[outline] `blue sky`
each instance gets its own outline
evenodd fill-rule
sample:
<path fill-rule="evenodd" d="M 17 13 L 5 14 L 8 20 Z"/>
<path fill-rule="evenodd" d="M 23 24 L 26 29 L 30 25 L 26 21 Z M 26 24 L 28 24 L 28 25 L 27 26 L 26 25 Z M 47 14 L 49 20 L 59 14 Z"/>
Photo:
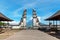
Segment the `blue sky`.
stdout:
<path fill-rule="evenodd" d="M 35 9 L 37 14 L 40 19 L 40 20 L 42 23 L 46 23 L 47 22 L 43 20 L 52 15 L 59 10 L 60 10 L 60 0 L 0 0 L 0 12 L 1 12 L 8 17 L 12 19 L 16 22 L 19 22 L 22 16 L 24 9 L 27 9 L 27 21 L 29 21 L 31 19 L 32 15 L 32 9 Z"/>

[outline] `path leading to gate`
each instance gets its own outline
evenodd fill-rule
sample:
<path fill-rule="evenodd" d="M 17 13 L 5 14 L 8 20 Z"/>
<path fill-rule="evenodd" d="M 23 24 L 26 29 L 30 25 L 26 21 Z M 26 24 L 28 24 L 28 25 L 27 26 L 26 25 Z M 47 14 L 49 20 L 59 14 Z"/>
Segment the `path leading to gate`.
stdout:
<path fill-rule="evenodd" d="M 4 40 L 60 40 L 47 34 L 43 32 L 36 30 L 23 30 L 10 37 Z"/>

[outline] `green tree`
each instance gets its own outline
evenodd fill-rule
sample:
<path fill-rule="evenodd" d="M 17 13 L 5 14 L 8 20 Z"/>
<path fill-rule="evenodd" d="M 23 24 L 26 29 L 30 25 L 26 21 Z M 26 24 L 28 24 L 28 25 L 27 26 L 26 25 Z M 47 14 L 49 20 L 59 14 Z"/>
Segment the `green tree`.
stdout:
<path fill-rule="evenodd" d="M 2 32 L 3 28 L 1 26 L 4 26 L 6 24 L 2 22 L 0 22 L 0 33 Z"/>
<path fill-rule="evenodd" d="M 6 25 L 5 24 L 5 23 L 0 22 L 0 26 Z"/>

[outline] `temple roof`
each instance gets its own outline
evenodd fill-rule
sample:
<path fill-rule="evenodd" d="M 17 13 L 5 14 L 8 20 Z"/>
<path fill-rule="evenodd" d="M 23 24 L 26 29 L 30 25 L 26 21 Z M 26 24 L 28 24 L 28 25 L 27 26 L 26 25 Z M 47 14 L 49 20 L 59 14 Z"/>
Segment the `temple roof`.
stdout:
<path fill-rule="evenodd" d="M 4 15 L 0 12 L 0 21 L 14 21 Z"/>
<path fill-rule="evenodd" d="M 44 20 L 60 20 L 60 10 L 58 11 L 53 15 L 50 17 Z"/>

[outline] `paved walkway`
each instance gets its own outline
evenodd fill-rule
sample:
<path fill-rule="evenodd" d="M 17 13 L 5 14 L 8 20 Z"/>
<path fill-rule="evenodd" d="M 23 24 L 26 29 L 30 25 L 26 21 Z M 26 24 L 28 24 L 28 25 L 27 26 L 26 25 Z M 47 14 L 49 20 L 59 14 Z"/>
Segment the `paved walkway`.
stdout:
<path fill-rule="evenodd" d="M 36 30 L 23 30 L 10 37 L 4 40 L 58 40 L 58 39 L 47 34 L 43 32 Z"/>

